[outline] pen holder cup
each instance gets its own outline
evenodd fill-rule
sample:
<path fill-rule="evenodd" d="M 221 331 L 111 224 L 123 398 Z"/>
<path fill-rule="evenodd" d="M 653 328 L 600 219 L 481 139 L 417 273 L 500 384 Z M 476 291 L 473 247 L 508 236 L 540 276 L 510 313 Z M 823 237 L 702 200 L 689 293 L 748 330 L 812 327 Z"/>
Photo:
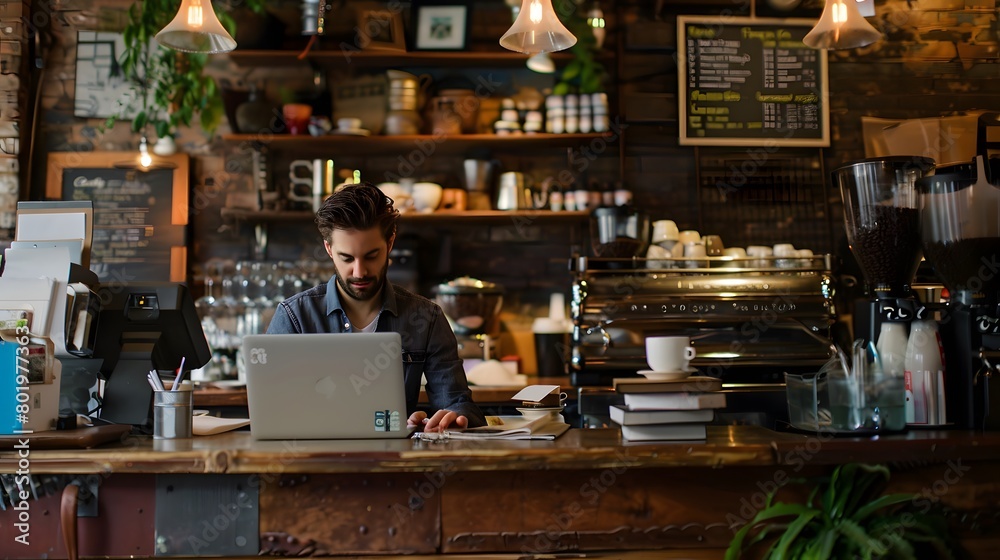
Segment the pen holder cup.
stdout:
<path fill-rule="evenodd" d="M 181 390 L 177 391 L 154 391 L 153 418 L 153 433 L 154 439 L 163 439 L 192 438 L 193 399 L 193 390 Z"/>

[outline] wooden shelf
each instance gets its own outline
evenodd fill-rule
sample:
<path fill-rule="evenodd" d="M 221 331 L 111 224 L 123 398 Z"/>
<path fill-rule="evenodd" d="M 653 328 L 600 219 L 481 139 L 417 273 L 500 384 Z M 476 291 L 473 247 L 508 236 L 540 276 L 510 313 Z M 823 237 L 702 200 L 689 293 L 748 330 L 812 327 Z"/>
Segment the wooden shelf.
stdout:
<path fill-rule="evenodd" d="M 282 222 L 291 221 L 312 220 L 316 217 L 312 211 L 259 211 L 231 208 L 221 208 L 221 216 L 225 219 L 240 220 L 257 223 Z"/>
<path fill-rule="evenodd" d="M 492 134 L 466 134 L 442 136 L 434 135 L 374 136 L 367 137 L 336 135 L 323 136 L 262 134 L 229 134 L 222 137 L 225 142 L 237 144 L 244 143 L 250 146 L 257 144 L 274 148 L 294 150 L 311 149 L 340 149 L 340 153 L 364 155 L 369 154 L 383 155 L 392 150 L 407 153 L 415 148 L 430 147 L 442 153 L 452 153 L 473 148 L 485 148 L 514 151 L 554 148 L 581 148 L 589 146 L 594 142 L 600 140 L 606 144 L 617 142 L 618 132 L 610 131 L 602 133 L 572 134 L 528 134 L 504 136 Z"/>
<path fill-rule="evenodd" d="M 514 221 L 525 226 L 535 221 L 543 223 L 581 223 L 589 217 L 589 211 L 573 211 L 555 212 L 543 210 L 513 211 L 489 210 L 491 211 L 442 211 L 430 213 L 404 213 L 400 216 L 402 221 L 418 223 L 457 223 L 470 222 L 498 224 L 508 221 Z M 241 209 L 223 208 L 220 213 L 224 219 L 240 220 L 257 223 L 300 221 L 313 222 L 315 215 L 312 211 L 257 211 Z"/>
<path fill-rule="evenodd" d="M 322 50 L 311 50 L 304 59 L 299 58 L 300 51 L 282 50 L 238 50 L 230 52 L 228 56 L 237 65 L 248 67 L 276 67 L 312 63 L 324 66 L 399 67 L 427 66 L 442 67 L 513 67 L 524 66 L 530 55 L 506 51 L 414 52 L 368 51 L 352 51 L 344 52 L 338 49 L 326 51 Z M 553 61 L 558 65 L 567 63 L 574 58 L 572 54 L 563 52 L 549 54 Z M 601 52 L 598 58 L 610 57 L 611 53 Z"/>

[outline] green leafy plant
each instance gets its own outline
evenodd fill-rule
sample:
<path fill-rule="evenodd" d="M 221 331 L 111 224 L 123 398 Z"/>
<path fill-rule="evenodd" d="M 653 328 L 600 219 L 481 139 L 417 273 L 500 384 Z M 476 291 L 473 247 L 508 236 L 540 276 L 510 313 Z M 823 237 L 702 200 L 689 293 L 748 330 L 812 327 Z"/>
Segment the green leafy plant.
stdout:
<path fill-rule="evenodd" d="M 218 126 L 224 113 L 222 98 L 215 80 L 203 72 L 209 55 L 182 52 L 159 46 L 154 39 L 155 35 L 174 18 L 180 6 L 180 0 L 144 0 L 132 4 L 128 12 L 128 22 L 123 32 L 125 47 L 120 63 L 125 78 L 137 86 L 140 93 L 136 102 L 141 105 L 132 122 L 132 130 L 137 133 L 150 124 L 154 126 L 157 136 L 163 137 L 176 131 L 179 126 L 191 126 L 196 115 L 202 129 L 210 133 Z M 227 9 L 218 9 L 216 15 L 231 34 L 235 34 L 235 22 Z M 264 0 L 244 0 L 243 4 L 258 14 L 263 12 Z M 110 117 L 104 127 L 111 127 L 118 117 Z"/>
<path fill-rule="evenodd" d="M 564 95 L 570 93 L 592 93 L 604 91 L 607 74 L 605 68 L 597 59 L 599 51 L 592 29 L 588 24 L 582 9 L 578 5 L 565 18 L 561 18 L 567 29 L 577 37 L 577 41 L 569 50 L 575 57 L 562 69 L 557 82 L 553 89 L 553 95 Z"/>
<path fill-rule="evenodd" d="M 922 511 L 914 505 L 920 501 L 918 495 L 901 493 L 881 495 L 890 476 L 888 468 L 879 465 L 847 464 L 838 467 L 813 488 L 804 504 L 773 502 L 774 494 L 769 495 L 765 507 L 748 523 L 737 532 L 726 551 L 725 560 L 736 560 L 753 547 L 764 547 L 763 553 L 752 556 L 776 560 L 782 559 L 875 558 L 954 558 L 944 516 L 928 511 Z"/>

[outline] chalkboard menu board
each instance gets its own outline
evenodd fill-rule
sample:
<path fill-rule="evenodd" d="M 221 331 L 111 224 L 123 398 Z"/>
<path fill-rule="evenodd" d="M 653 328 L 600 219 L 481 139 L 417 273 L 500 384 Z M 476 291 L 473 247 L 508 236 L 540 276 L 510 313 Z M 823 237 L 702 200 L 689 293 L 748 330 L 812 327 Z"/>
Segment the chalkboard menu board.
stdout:
<path fill-rule="evenodd" d="M 801 40 L 816 22 L 790 19 L 679 16 L 678 20 L 679 144 L 686 145 L 756 146 L 771 145 L 829 147 L 829 119 L 826 51 L 808 48 Z"/>
<path fill-rule="evenodd" d="M 186 278 L 188 203 L 188 157 L 183 154 L 158 159 L 162 167 L 143 170 L 132 165 L 138 154 L 130 152 L 94 152 L 90 153 L 54 153 L 49 156 L 46 191 L 47 198 L 66 200 L 92 200 L 94 205 L 94 222 L 90 264 L 102 284 L 123 283 L 133 281 L 161 281 L 184 282 Z"/>

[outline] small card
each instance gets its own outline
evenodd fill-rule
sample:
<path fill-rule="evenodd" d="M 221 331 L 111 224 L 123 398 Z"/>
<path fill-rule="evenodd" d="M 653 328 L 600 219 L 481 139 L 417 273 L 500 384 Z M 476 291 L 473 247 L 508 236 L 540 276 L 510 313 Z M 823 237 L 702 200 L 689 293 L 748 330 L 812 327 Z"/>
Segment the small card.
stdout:
<path fill-rule="evenodd" d="M 551 393 L 559 391 L 559 385 L 531 385 L 526 387 L 513 396 L 510 400 L 519 401 L 528 401 L 539 402 Z"/>

